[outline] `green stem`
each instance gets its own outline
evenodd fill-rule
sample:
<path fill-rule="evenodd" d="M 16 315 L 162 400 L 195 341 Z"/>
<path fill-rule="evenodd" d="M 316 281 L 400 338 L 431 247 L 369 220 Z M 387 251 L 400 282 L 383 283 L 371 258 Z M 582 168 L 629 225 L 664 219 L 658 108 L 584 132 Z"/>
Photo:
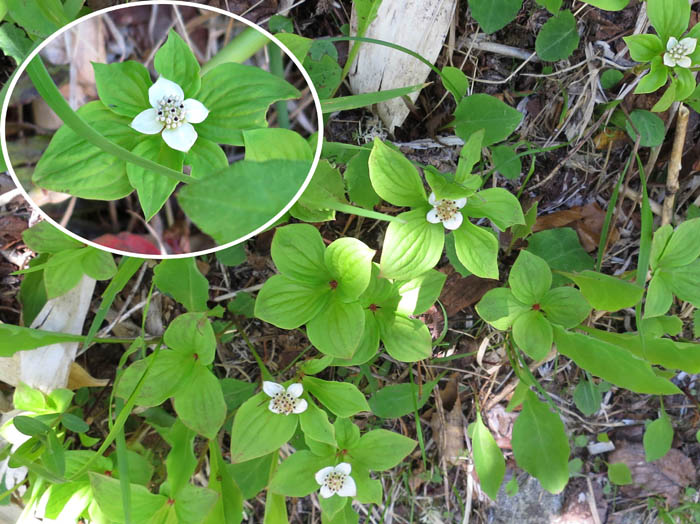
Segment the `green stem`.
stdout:
<path fill-rule="evenodd" d="M 125 161 L 139 166 L 147 170 L 184 183 L 190 183 L 192 179 L 182 173 L 166 167 L 147 159 L 143 158 L 112 142 L 99 133 L 83 120 L 69 105 L 63 97 L 48 73 L 38 54 L 27 66 L 26 71 L 40 95 L 66 125 L 76 133 L 100 149 Z"/>
<path fill-rule="evenodd" d="M 270 72 L 280 78 L 284 79 L 284 68 L 282 52 L 279 47 L 271 43 L 268 47 L 270 66 Z M 286 99 L 275 103 L 278 125 L 282 128 L 290 129 L 290 122 Z"/>
<path fill-rule="evenodd" d="M 382 213 L 335 201 L 330 200 L 322 204 L 327 207 L 327 208 L 346 213 L 373 219 L 392 222 L 405 223 L 403 219 Z"/>
<path fill-rule="evenodd" d="M 266 36 L 255 29 L 247 27 L 224 47 L 201 68 L 202 76 L 217 66 L 229 62 L 241 63 L 248 59 L 271 41 Z"/>

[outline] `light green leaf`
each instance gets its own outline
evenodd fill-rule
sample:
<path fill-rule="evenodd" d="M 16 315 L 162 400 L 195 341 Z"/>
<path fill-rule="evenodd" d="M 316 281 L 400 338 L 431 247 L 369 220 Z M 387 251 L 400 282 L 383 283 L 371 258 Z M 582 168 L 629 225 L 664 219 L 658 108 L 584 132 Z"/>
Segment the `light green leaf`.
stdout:
<path fill-rule="evenodd" d="M 700 218 L 690 219 L 685 221 L 677 227 L 668 241 L 658 261 L 658 266 L 665 268 L 672 268 L 684 266 L 696 260 L 700 255 Z"/>
<path fill-rule="evenodd" d="M 531 309 L 530 305 L 522 303 L 515 297 L 510 289 L 502 287 L 490 290 L 485 294 L 476 306 L 477 312 L 481 318 L 496 328 L 503 331 L 509 329 L 517 317 L 526 311 Z"/>
<path fill-rule="evenodd" d="M 30 0 L 6 0 L 7 8 L 11 17 L 15 22 L 26 30 L 30 35 L 34 35 L 42 38 L 47 37 L 55 32 L 62 26 L 69 22 L 66 17 L 60 0 L 45 0 L 38 2 Z"/>
<path fill-rule="evenodd" d="M 50 299 L 63 295 L 78 285 L 84 274 L 82 263 L 82 259 L 88 251 L 84 248 L 62 251 L 52 255 L 44 269 L 44 282 L 47 298 Z"/>
<path fill-rule="evenodd" d="M 658 36 L 653 34 L 638 34 L 625 37 L 623 39 L 627 45 L 632 59 L 638 62 L 650 62 L 657 56 L 663 54 L 666 50 L 664 44 Z"/>
<path fill-rule="evenodd" d="M 335 220 L 335 204 L 340 203 L 346 204 L 347 200 L 345 196 L 345 184 L 339 170 L 331 165 L 328 160 L 322 160 L 318 164 L 310 182 L 299 199 L 290 210 L 290 214 L 297 219 L 308 222 L 317 222 Z"/>
<path fill-rule="evenodd" d="M 185 41 L 172 28 L 165 43 L 156 53 L 154 59 L 154 67 L 157 72 L 165 78 L 174 82 L 180 86 L 183 90 L 186 98 L 191 98 L 197 95 L 202 81 L 200 77 L 200 67 L 194 54 Z"/>
<path fill-rule="evenodd" d="M 373 413 L 378 417 L 383 418 L 398 418 L 414 412 L 414 408 L 420 410 L 430 398 L 433 388 L 440 379 L 435 380 L 423 385 L 422 390 L 422 395 L 418 395 L 419 391 L 418 386 L 410 383 L 392 384 L 379 389 L 368 401 Z"/>
<path fill-rule="evenodd" d="M 577 28 L 576 20 L 573 14 L 568 10 L 563 10 L 548 20 L 540 29 L 535 42 L 535 47 L 537 54 L 542 60 L 553 62 L 568 58 L 578 46 L 580 39 Z"/>
<path fill-rule="evenodd" d="M 660 55 L 653 58 L 650 63 L 650 68 L 648 73 L 644 75 L 637 86 L 634 91 L 635 94 L 642 94 L 654 92 L 664 86 L 668 79 L 668 68 L 663 63 L 663 57 Z"/>
<path fill-rule="evenodd" d="M 92 63 L 99 98 L 104 104 L 117 114 L 132 118 L 151 107 L 148 97 L 148 90 L 152 83 L 148 70 L 141 64 L 135 61 L 127 61 L 125 62 L 117 62 L 110 64 Z"/>
<path fill-rule="evenodd" d="M 672 283 L 668 274 L 662 270 L 657 270 L 650 281 L 648 287 L 645 301 L 644 316 L 646 318 L 664 315 L 669 309 L 673 301 Z"/>
<path fill-rule="evenodd" d="M 155 358 L 154 362 L 136 397 L 136 405 L 150 407 L 159 405 L 172 396 L 189 380 L 195 365 L 195 360 L 190 356 L 170 350 L 161 350 L 158 355 L 152 354 L 144 359 L 136 361 L 125 370 L 115 389 L 115 395 L 124 399 L 128 399 L 151 362 Z"/>
<path fill-rule="evenodd" d="M 90 483 L 95 500 L 101 511 L 113 522 L 125 522 L 121 487 L 118 479 L 90 472 Z M 167 503 L 167 497 L 150 493 L 146 487 L 132 483 L 129 487 L 130 494 L 131 512 L 134 516 L 138 515 L 140 522 L 145 522 Z"/>
<path fill-rule="evenodd" d="M 30 228 L 22 232 L 22 239 L 28 248 L 37 253 L 53 253 L 69 249 L 76 249 L 85 246 L 82 243 L 67 235 L 47 221 L 40 221 Z"/>
<path fill-rule="evenodd" d="M 480 413 L 477 410 L 477 419 L 469 428 L 472 441 L 474 462 L 482 489 L 494 502 L 497 498 L 498 492 L 505 474 L 505 460 L 496 441 L 491 433 L 484 424 Z"/>
<path fill-rule="evenodd" d="M 622 462 L 617 463 L 612 463 L 608 465 L 608 477 L 611 483 L 617 485 L 628 485 L 633 483 L 630 470 L 628 466 Z"/>
<path fill-rule="evenodd" d="M 569 444 L 564 425 L 558 415 L 551 411 L 548 404 L 540 401 L 532 391 L 528 391 L 522 409 L 513 426 L 513 435 L 512 440 L 514 456 L 519 466 L 538 479 L 543 488 L 552 493 L 558 493 L 562 491 L 568 482 L 569 475 L 568 468 L 568 460 L 570 452 Z"/>
<path fill-rule="evenodd" d="M 261 128 L 242 131 L 245 148 L 245 159 L 254 162 L 263 162 L 271 160 L 283 160 L 312 162 L 314 153 L 306 139 L 299 134 L 291 130 L 283 128 Z"/>
<path fill-rule="evenodd" d="M 484 32 L 488 34 L 493 33 L 504 27 L 513 20 L 522 6 L 522 0 L 470 0 L 469 4 L 471 15 L 480 25 Z"/>
<path fill-rule="evenodd" d="M 333 457 L 326 456 L 322 457 L 317 456 L 308 450 L 301 450 L 294 453 L 280 464 L 270 482 L 269 489 L 271 492 L 291 497 L 304 497 L 321 488 L 315 479 L 315 474 L 325 467 L 333 465 Z"/>
<path fill-rule="evenodd" d="M 360 240 L 349 237 L 344 237 L 336 240 L 329 245 L 324 254 L 325 265 L 338 285 L 335 291 L 340 299 L 346 302 L 355 300 L 364 292 L 368 285 L 372 268 L 372 262 L 375 252 Z"/>
<path fill-rule="evenodd" d="M 347 164 L 345 172 L 343 174 L 348 190 L 348 194 L 352 202 L 368 209 L 373 209 L 381 200 L 372 186 L 369 176 L 369 152 L 362 151 L 353 156 Z"/>
<path fill-rule="evenodd" d="M 424 207 L 400 214 L 398 218 L 402 219 L 405 223 L 391 222 L 388 227 L 385 235 L 380 262 L 381 273 L 382 277 L 404 280 L 411 279 L 424 273 L 435 266 L 441 257 L 444 243 L 444 227 L 440 224 L 432 224 L 427 221 L 426 216 L 428 209 Z"/>
<path fill-rule="evenodd" d="M 188 311 L 207 311 L 207 306 L 209 285 L 207 280 L 198 268 L 195 258 L 161 260 L 154 269 L 154 283 L 161 291 L 185 306 Z"/>
<path fill-rule="evenodd" d="M 454 123 L 457 135 L 466 141 L 473 133 L 483 129 L 485 132 L 482 145 L 487 146 L 504 140 L 518 127 L 524 116 L 516 109 L 509 106 L 497 98 L 490 95 L 480 93 L 468 96 L 462 99 L 454 113 L 455 118 Z"/>
<path fill-rule="evenodd" d="M 564 273 L 577 284 L 587 301 L 597 310 L 614 311 L 635 306 L 641 299 L 645 289 L 633 283 L 622 280 L 616 277 L 588 270 L 578 273 Z"/>
<path fill-rule="evenodd" d="M 519 254 L 511 269 L 508 280 L 513 295 L 520 301 L 526 304 L 538 304 L 550 288 L 552 279 L 551 271 L 546 261 L 539 257 L 523 250 Z"/>
<path fill-rule="evenodd" d="M 324 354 L 346 359 L 353 356 L 361 340 L 364 329 L 365 312 L 359 302 L 344 303 L 336 299 L 331 299 L 307 324 L 307 335 L 311 343 Z"/>
<path fill-rule="evenodd" d="M 397 307 L 397 311 L 408 315 L 420 315 L 427 311 L 435 302 L 439 297 L 446 279 L 445 273 L 431 269 L 425 273 L 408 281 L 400 283 L 398 290 L 401 299 Z"/>
<path fill-rule="evenodd" d="M 417 319 L 409 318 L 399 314 L 394 317 L 393 321 L 387 325 L 380 323 L 381 333 L 381 338 L 387 352 L 394 358 L 403 362 L 414 362 L 429 358 L 432 354 L 432 337 L 427 327 L 421 320 Z"/>
<path fill-rule="evenodd" d="M 651 24 L 659 35 L 664 43 L 672 36 L 679 38 L 687 29 L 690 19 L 690 4 L 681 0 L 649 0 L 647 3 L 647 15 Z"/>
<path fill-rule="evenodd" d="M 626 130 L 632 140 L 636 142 L 638 135 L 637 130 L 641 136 L 640 145 L 644 147 L 654 147 L 662 144 L 665 136 L 665 126 L 663 120 L 657 115 L 647 110 L 636 109 L 630 113 L 630 121 L 626 121 Z"/>
<path fill-rule="evenodd" d="M 335 431 L 333 425 L 330 424 L 327 413 L 310 401 L 306 410 L 299 415 L 301 429 L 307 437 L 319 442 L 322 442 L 330 445 L 336 447 Z"/>
<path fill-rule="evenodd" d="M 390 469 L 398 465 L 416 446 L 417 442 L 400 434 L 382 429 L 376 429 L 364 434 L 354 446 L 347 451 L 352 463 L 356 463 L 369 470 L 382 471 Z"/>
<path fill-rule="evenodd" d="M 404 155 L 386 145 L 380 139 L 375 139 L 369 159 L 369 173 L 371 182 L 374 189 L 381 198 L 394 205 L 414 207 L 422 206 L 427 203 L 427 197 L 418 171 Z"/>
<path fill-rule="evenodd" d="M 84 253 L 80 260 L 83 272 L 88 276 L 96 280 L 108 280 L 114 277 L 117 272 L 117 268 L 112 254 L 101 250 L 88 246 L 84 248 Z"/>
<path fill-rule="evenodd" d="M 451 66 L 445 66 L 442 70 L 442 74 L 441 78 L 444 86 L 453 96 L 456 102 L 458 102 L 465 96 L 469 86 L 469 81 L 465 74 L 461 69 Z"/>
<path fill-rule="evenodd" d="M 478 218 L 487 217 L 502 231 L 515 224 L 525 224 L 523 213 L 519 202 L 513 194 L 502 188 L 490 188 L 478 192 L 468 199 L 466 205 L 463 210 L 468 216 Z"/>
<path fill-rule="evenodd" d="M 191 166 L 191 170 L 190 174 L 193 179 L 202 179 L 214 174 L 226 168 L 229 164 L 226 154 L 221 147 L 217 144 L 199 136 L 190 149 L 185 155 L 184 164 Z"/>
<path fill-rule="evenodd" d="M 683 267 L 675 268 L 669 272 L 670 276 L 671 287 L 675 295 L 681 300 L 689 302 L 700 308 L 700 286 L 697 285 L 700 280 L 700 259 L 696 261 Z M 664 269 L 661 273 L 665 273 Z"/>
<path fill-rule="evenodd" d="M 291 279 L 314 284 L 330 282 L 331 278 L 324 262 L 324 253 L 326 248 L 318 229 L 308 224 L 290 224 L 276 230 L 271 246 L 271 255 L 280 273 Z"/>
<path fill-rule="evenodd" d="M 607 11 L 619 11 L 625 8 L 628 4 L 630 0 L 584 0 L 586 3 Z"/>
<path fill-rule="evenodd" d="M 211 489 L 187 484 L 175 499 L 175 511 L 179 522 L 201 522 L 207 517 L 214 507 L 220 495 Z"/>
<path fill-rule="evenodd" d="M 591 311 L 591 307 L 586 301 L 580 291 L 572 287 L 557 287 L 559 288 L 550 289 L 540 301 L 541 308 L 547 320 L 568 329 L 577 326 L 587 318 Z"/>
<path fill-rule="evenodd" d="M 556 228 L 535 233 L 529 237 L 527 250 L 545 260 L 551 269 L 565 271 L 580 271 L 588 269 L 593 270 L 594 266 L 593 260 L 581 245 L 576 231 L 568 228 Z M 566 277 L 555 273 L 552 277 L 552 284 L 556 287 L 570 283 Z"/>
<path fill-rule="evenodd" d="M 220 384 L 214 375 L 201 363 L 197 363 L 194 367 L 193 371 L 186 383 L 181 386 L 175 394 L 174 407 L 181 421 L 188 427 L 210 439 L 215 438 L 226 417 L 226 406 Z"/>
<path fill-rule="evenodd" d="M 543 316 L 541 312 L 533 309 L 525 312 L 518 316 L 513 323 L 513 339 L 519 348 L 534 360 L 540 360 L 546 357 L 551 348 L 553 339 L 552 326 L 547 319 Z"/>
<path fill-rule="evenodd" d="M 646 426 L 643 438 L 643 444 L 645 452 L 645 461 L 650 462 L 663 458 L 671 448 L 674 431 L 670 420 L 667 414 L 662 410 L 660 416 L 655 420 Z"/>
<path fill-rule="evenodd" d="M 350 383 L 336 382 L 327 381 L 309 376 L 305 376 L 302 381 L 305 388 L 329 410 L 336 415 L 343 418 L 351 417 L 362 411 L 371 411 L 364 396 L 357 387 Z M 338 435 L 338 444 L 341 445 L 341 439 Z"/>
<path fill-rule="evenodd" d="M 602 393 L 595 383 L 584 378 L 577 385 L 573 393 L 573 397 L 576 407 L 584 414 L 588 416 L 592 415 L 600 409 L 600 405 L 602 401 Z"/>
<path fill-rule="evenodd" d="M 212 325 L 205 313 L 187 313 L 178 316 L 170 323 L 164 334 L 164 342 L 170 348 L 186 356 L 196 356 L 195 360 L 204 365 L 208 365 L 213 362 L 216 345 L 216 339 Z"/>
<path fill-rule="evenodd" d="M 510 180 L 514 180 L 518 178 L 522 171 L 522 163 L 514 148 L 506 145 L 499 145 L 491 148 L 491 157 L 494 169 L 506 178 Z"/>
<path fill-rule="evenodd" d="M 300 96 L 299 91 L 283 79 L 254 66 L 248 66 L 235 63 L 225 63 L 216 67 L 204 75 L 201 80 L 201 88 L 196 98 L 205 105 L 210 112 L 206 119 L 197 125 L 197 132 L 201 136 L 218 144 L 243 145 L 243 130 L 267 127 L 266 116 L 268 107 L 276 101 L 292 99 Z"/>
<path fill-rule="evenodd" d="M 327 284 L 315 285 L 298 282 L 282 275 L 275 275 L 266 281 L 259 293 L 255 305 L 255 317 L 275 325 L 283 329 L 294 329 L 308 322 L 319 314 L 326 306 L 331 296 L 331 289 Z"/>
<path fill-rule="evenodd" d="M 490 231 L 482 227 L 474 225 L 468 220 L 464 220 L 462 226 L 453 232 L 455 243 L 455 248 L 457 256 L 460 261 L 471 273 L 482 278 L 498 279 L 498 265 L 497 261 L 498 249 L 498 240 Z"/>
<path fill-rule="evenodd" d="M 321 100 L 322 113 L 326 114 L 366 107 L 389 100 L 407 95 L 415 91 L 419 91 L 428 84 L 418 84 L 410 86 L 373 92 L 341 97 L 327 98 Z"/>

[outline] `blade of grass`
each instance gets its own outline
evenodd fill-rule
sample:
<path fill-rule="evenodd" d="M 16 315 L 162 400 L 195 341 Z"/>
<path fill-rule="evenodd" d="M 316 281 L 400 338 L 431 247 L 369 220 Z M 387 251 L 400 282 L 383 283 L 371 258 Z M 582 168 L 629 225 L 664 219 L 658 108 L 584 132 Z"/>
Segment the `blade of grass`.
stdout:
<path fill-rule="evenodd" d="M 637 161 L 641 185 L 642 200 L 641 207 L 641 224 L 639 254 L 637 261 L 637 267 L 636 282 L 640 285 L 646 285 L 646 280 L 650 259 L 653 230 L 653 216 L 648 196 L 646 175 L 643 164 L 638 154 L 635 155 Z M 642 350 L 642 354 L 646 359 L 646 345 L 643 333 L 642 312 L 642 302 L 640 299 L 635 308 L 635 314 L 637 329 L 640 337 L 640 345 Z"/>
<path fill-rule="evenodd" d="M 370 93 L 365 93 L 356 95 L 320 100 L 323 114 L 360 108 L 388 100 L 406 95 L 430 85 L 430 82 L 411 86 Z"/>
<path fill-rule="evenodd" d="M 216 54 L 205 64 L 201 67 L 201 74 L 203 75 L 215 68 L 217 66 L 228 62 L 241 63 L 248 59 L 271 41 L 263 34 L 251 27 L 247 27 L 242 31 Z"/>
<path fill-rule="evenodd" d="M 273 43 L 270 43 L 267 48 L 269 56 L 270 70 L 271 73 L 280 78 L 284 79 L 284 73 L 283 54 L 281 49 Z M 275 103 L 278 126 L 282 128 L 290 128 L 290 122 L 288 109 L 286 100 L 282 100 Z"/>
<path fill-rule="evenodd" d="M 120 427 L 117 432 L 116 440 L 117 465 L 119 472 L 120 487 L 125 519 L 125 524 L 131 524 L 131 507 L 130 486 L 127 449 L 124 431 L 124 427 Z M 124 403 L 122 399 L 116 398 L 115 414 L 118 416 L 124 407 Z"/>
<path fill-rule="evenodd" d="M 408 373 L 410 380 L 412 396 L 414 417 L 416 428 L 417 436 L 421 452 L 424 469 L 426 471 L 428 470 L 427 465 L 427 457 L 425 447 L 425 443 L 417 404 L 418 392 L 414 380 L 412 368 L 412 365 L 409 365 L 409 373 Z"/>

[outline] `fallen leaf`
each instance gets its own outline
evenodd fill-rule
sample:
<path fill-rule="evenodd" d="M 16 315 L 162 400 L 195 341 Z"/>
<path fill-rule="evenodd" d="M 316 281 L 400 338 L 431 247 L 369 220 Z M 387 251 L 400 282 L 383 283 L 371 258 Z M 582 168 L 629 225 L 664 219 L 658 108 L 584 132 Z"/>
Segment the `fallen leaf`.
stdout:
<path fill-rule="evenodd" d="M 82 387 L 103 387 L 108 385 L 110 379 L 98 379 L 90 375 L 88 371 L 75 362 L 72 362 L 70 367 L 67 387 L 72 390 L 76 390 Z"/>
<path fill-rule="evenodd" d="M 487 291 L 498 286 L 499 282 L 495 280 L 479 278 L 473 275 L 464 278 L 454 271 L 448 275 L 441 294 L 440 299 L 446 310 L 448 317 L 451 317 L 460 311 L 477 303 Z"/>
<path fill-rule="evenodd" d="M 589 252 L 597 250 L 605 220 L 606 212 L 595 201 L 583 206 L 578 206 L 545 215 L 538 216 L 533 227 L 533 232 L 564 227 L 572 227 L 577 233 L 584 249 Z M 614 244 L 619 238 L 619 232 L 616 227 L 611 227 L 609 245 Z"/>
<path fill-rule="evenodd" d="M 131 253 L 142 254 L 159 255 L 160 251 L 152 242 L 141 235 L 125 232 L 121 232 L 116 235 L 110 234 L 103 235 L 93 240 L 96 243 L 106 247 Z"/>
<path fill-rule="evenodd" d="M 434 412 L 431 421 L 431 426 L 433 433 L 433 437 L 437 445 L 439 456 L 445 460 L 446 464 L 455 465 L 460 462 L 460 457 L 465 449 L 464 434 L 464 425 L 460 399 L 458 395 L 451 411 L 442 411 L 443 417 L 439 411 Z"/>

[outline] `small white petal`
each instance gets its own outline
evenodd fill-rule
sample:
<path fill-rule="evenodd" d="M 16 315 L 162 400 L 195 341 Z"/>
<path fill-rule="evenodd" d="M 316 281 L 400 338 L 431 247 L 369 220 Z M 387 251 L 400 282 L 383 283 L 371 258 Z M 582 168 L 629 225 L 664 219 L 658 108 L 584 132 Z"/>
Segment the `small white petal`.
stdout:
<path fill-rule="evenodd" d="M 440 219 L 438 215 L 437 209 L 433 208 L 427 214 L 426 218 L 428 222 L 435 224 L 440 223 Z"/>
<path fill-rule="evenodd" d="M 192 125 L 188 123 L 185 123 L 178 127 L 173 129 L 163 129 L 162 136 L 167 145 L 173 149 L 185 152 L 188 152 L 197 139 L 197 133 Z"/>
<path fill-rule="evenodd" d="M 270 411 L 276 414 L 281 414 L 282 412 L 275 406 L 274 401 L 275 400 L 270 400 L 268 407 Z"/>
<path fill-rule="evenodd" d="M 459 209 L 463 208 L 466 204 L 467 200 L 466 198 L 461 198 L 454 201 L 457 208 Z"/>
<path fill-rule="evenodd" d="M 193 123 L 199 123 L 206 119 L 210 111 L 200 102 L 194 99 L 186 99 L 183 103 L 185 107 L 186 115 L 186 121 Z"/>
<path fill-rule="evenodd" d="M 285 391 L 285 388 L 281 385 L 271 381 L 263 381 L 263 390 L 268 396 L 273 397 L 276 395 Z"/>
<path fill-rule="evenodd" d="M 350 464 L 345 462 L 341 462 L 343 463 L 339 463 L 335 468 L 335 471 L 343 474 L 348 475 L 351 473 L 352 468 Z"/>
<path fill-rule="evenodd" d="M 667 43 L 667 51 L 671 51 L 679 42 L 678 41 L 675 37 L 670 37 Z"/>
<path fill-rule="evenodd" d="M 158 103 L 163 97 L 170 96 L 177 96 L 184 99 L 184 93 L 181 87 L 176 83 L 161 76 L 148 90 L 149 101 L 152 107 L 157 107 Z"/>
<path fill-rule="evenodd" d="M 463 221 L 463 217 L 461 213 L 457 213 L 449 219 L 444 221 L 443 224 L 446 229 L 452 230 L 456 230 L 461 226 Z"/>
<path fill-rule="evenodd" d="M 434 192 L 430 192 L 432 193 L 429 196 L 428 201 L 431 205 L 435 205 L 437 204 L 437 200 L 435 196 Z"/>
<path fill-rule="evenodd" d="M 329 498 L 330 497 L 335 493 L 329 489 L 326 485 L 322 485 L 320 489 L 320 493 L 321 497 L 325 498 Z"/>
<path fill-rule="evenodd" d="M 345 478 L 343 485 L 339 491 L 338 489 L 337 495 L 345 497 L 355 497 L 357 492 L 355 481 L 349 476 Z"/>
<path fill-rule="evenodd" d="M 690 57 L 686 56 L 684 56 L 677 60 L 677 66 L 679 66 L 685 68 L 690 68 L 692 64 Z"/>
<path fill-rule="evenodd" d="M 691 54 L 695 51 L 697 43 L 697 38 L 687 37 L 682 39 L 681 39 L 679 43 L 683 46 L 684 46 L 686 54 Z"/>
<path fill-rule="evenodd" d="M 325 481 L 326 476 L 332 472 L 333 472 L 334 468 L 332 466 L 328 466 L 328 467 L 323 468 L 316 473 L 315 476 L 316 481 L 319 485 L 323 485 Z"/>
<path fill-rule="evenodd" d="M 295 405 L 293 409 L 293 413 L 298 414 L 299 414 L 303 412 L 308 408 L 308 404 L 306 400 L 304 399 L 300 399 Z"/>
<path fill-rule="evenodd" d="M 303 391 L 303 387 L 301 383 L 294 383 L 289 386 L 286 391 L 291 395 L 296 398 L 300 397 L 302 395 Z"/>
<path fill-rule="evenodd" d="M 143 111 L 134 118 L 130 124 L 131 127 L 137 131 L 144 134 L 158 134 L 163 128 L 163 124 L 157 120 L 157 111 L 152 108 Z"/>
<path fill-rule="evenodd" d="M 676 64 L 676 60 L 668 53 L 664 53 L 663 57 L 663 61 L 666 66 L 669 67 L 674 67 Z"/>

